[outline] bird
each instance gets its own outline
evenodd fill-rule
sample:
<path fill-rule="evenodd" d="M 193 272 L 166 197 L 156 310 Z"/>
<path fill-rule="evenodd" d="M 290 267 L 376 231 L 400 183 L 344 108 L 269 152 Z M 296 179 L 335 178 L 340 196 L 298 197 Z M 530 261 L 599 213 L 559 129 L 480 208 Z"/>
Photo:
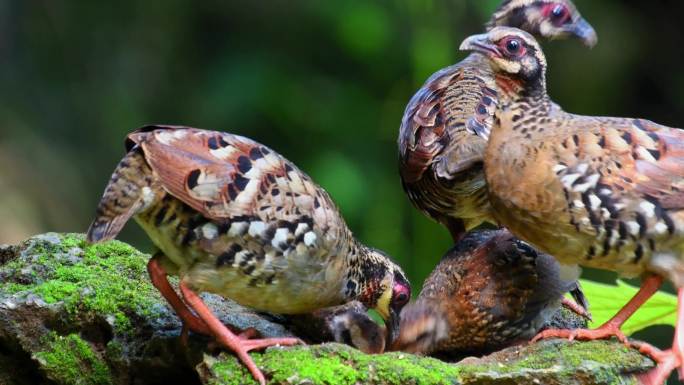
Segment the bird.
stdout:
<path fill-rule="evenodd" d="M 498 91 L 493 74 L 487 62 L 479 55 L 470 55 L 461 62 L 443 69 L 432 75 L 410 100 L 402 118 L 398 140 L 400 176 L 403 188 L 412 204 L 427 216 L 446 227 L 456 243 L 467 231 L 486 223 L 496 224 L 490 213 L 483 170 L 483 159 L 488 137 L 498 103 Z M 572 37 L 579 39 L 587 46 L 592 47 L 598 42 L 597 34 L 589 23 L 582 17 L 574 4 L 569 0 L 506 0 L 499 7 L 486 25 L 487 29 L 502 26 L 519 27 L 531 33 L 549 39 L 556 39 Z"/>
<path fill-rule="evenodd" d="M 289 338 L 256 340 L 232 332 L 224 326 L 198 296 L 197 292 L 213 292 L 257 310 L 285 314 L 299 314 L 356 300 L 379 313 L 387 324 L 388 343 L 396 337 L 400 312 L 411 296 L 410 284 L 401 268 L 383 252 L 364 245 L 354 237 L 328 193 L 292 163 L 270 148 L 248 138 L 227 133 L 181 126 L 149 125 L 130 133 L 126 140 L 127 153 L 116 167 L 97 207 L 96 216 L 87 232 L 87 241 L 94 243 L 113 239 L 132 216 L 160 251 L 148 262 L 148 270 L 152 281 L 180 317 L 187 329 L 215 337 L 220 344 L 235 353 L 260 384 L 266 380 L 247 352 L 277 344 L 291 345 L 300 341 Z M 169 283 L 168 274 L 179 275 L 182 299 Z"/>
<path fill-rule="evenodd" d="M 426 280 L 416 301 L 406 306 L 401 314 L 400 333 L 392 348 L 416 354 L 458 356 L 487 354 L 521 342 L 528 341 L 542 329 L 558 310 L 566 293 L 578 287 L 579 268 L 575 270 L 573 275 L 564 276 L 557 261 L 548 254 L 539 253 L 528 244 L 516 238 L 506 229 L 496 230 L 478 230 L 470 232 L 442 257 L 441 261 Z M 581 314 L 587 318 L 587 313 L 582 309 Z M 583 297 L 579 301 L 586 306 Z"/>
<path fill-rule="evenodd" d="M 286 326 L 298 336 L 302 336 L 309 342 L 315 343 L 334 342 L 342 343 L 352 346 L 365 353 L 372 354 L 383 353 L 386 347 L 385 330 L 369 316 L 366 307 L 356 300 L 346 304 L 334 307 L 321 309 L 308 314 L 288 316 L 286 320 Z"/>
<path fill-rule="evenodd" d="M 484 34 L 468 37 L 461 45 L 462 50 L 477 52 L 488 59 L 500 90 L 499 103 L 485 156 L 485 173 L 489 196 L 495 217 L 515 235 L 556 258 L 562 263 L 578 263 L 584 266 L 615 271 L 624 276 L 643 278 L 640 290 L 615 316 L 596 330 L 545 330 L 538 338 L 559 337 L 594 339 L 614 336 L 628 342 L 619 327 L 668 279 L 678 291 L 678 315 L 672 348 L 662 352 L 647 344 L 639 344 L 640 350 L 656 360 L 659 365 L 641 378 L 643 384 L 661 384 L 675 367 L 683 374 L 684 328 L 684 130 L 665 126 L 644 119 L 583 116 L 566 112 L 548 96 L 546 85 L 546 58 L 535 37 L 518 29 L 499 27 Z"/>

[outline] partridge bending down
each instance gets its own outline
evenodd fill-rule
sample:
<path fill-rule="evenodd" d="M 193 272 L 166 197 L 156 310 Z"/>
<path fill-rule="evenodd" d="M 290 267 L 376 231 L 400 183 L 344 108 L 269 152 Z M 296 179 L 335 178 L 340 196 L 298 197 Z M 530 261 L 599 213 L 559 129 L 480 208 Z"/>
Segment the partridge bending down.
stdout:
<path fill-rule="evenodd" d="M 388 325 L 388 343 L 394 339 L 399 323 L 399 313 L 410 297 L 410 286 L 402 270 L 382 252 L 363 245 L 354 238 L 328 194 L 294 165 L 272 150 L 247 138 L 219 132 L 184 127 L 148 126 L 128 135 L 126 146 L 128 152 L 114 171 L 97 210 L 97 215 L 88 231 L 88 241 L 98 242 L 114 238 L 132 215 L 161 251 L 148 264 L 151 279 L 190 330 L 215 336 L 221 344 L 236 353 L 258 381 L 264 385 L 265 378 L 246 352 L 277 344 L 294 344 L 294 339 L 249 340 L 230 331 L 215 317 L 197 295 L 197 291 L 214 292 L 256 309 L 285 314 L 303 313 L 356 300 L 378 311 Z M 167 280 L 167 273 L 180 275 L 180 289 L 185 301 L 181 300 Z"/>
<path fill-rule="evenodd" d="M 458 241 L 465 231 L 475 228 L 484 222 L 494 223 L 490 213 L 483 170 L 483 158 L 495 110 L 498 104 L 498 88 L 494 80 L 494 75 L 486 59 L 479 55 L 471 55 L 461 62 L 441 70 L 430 77 L 424 85 L 413 97 L 406 108 L 399 133 L 400 173 L 403 186 L 411 202 L 425 214 L 448 228 L 454 240 Z M 568 0 L 505 0 L 493 16 L 486 27 L 505 26 L 518 27 L 536 35 L 551 39 L 573 37 L 580 39 L 588 46 L 593 46 L 598 40 L 593 29 L 581 16 L 572 2 Z"/>
<path fill-rule="evenodd" d="M 444 256 L 439 264 L 426 280 L 417 301 L 406 306 L 402 312 L 400 334 L 393 348 L 414 353 L 460 355 L 489 353 L 531 338 L 540 330 L 558 309 L 565 292 L 577 288 L 576 279 L 580 269 L 575 269 L 575 277 L 561 277 L 560 267 L 553 257 L 537 252 L 527 244 L 515 238 L 507 230 L 470 232 Z"/>
<path fill-rule="evenodd" d="M 487 34 L 472 36 L 463 42 L 462 49 L 476 51 L 487 57 L 495 73 L 500 92 L 496 123 L 492 130 L 485 158 L 485 172 L 494 216 L 513 233 L 565 263 L 579 263 L 586 266 L 614 270 L 623 275 L 644 277 L 642 288 L 620 312 L 597 330 L 545 332 L 542 336 L 565 336 L 594 339 L 615 335 L 625 340 L 619 329 L 626 319 L 658 289 L 665 277 L 678 288 L 679 304 L 674 344 L 671 350 L 660 352 L 647 344 L 641 347 L 661 364 L 642 379 L 647 384 L 660 384 L 673 368 L 682 366 L 684 347 L 684 229 L 684 131 L 639 119 L 580 116 L 566 113 L 548 98 L 545 81 L 546 59 L 539 45 L 531 35 L 517 29 L 495 28 Z"/>

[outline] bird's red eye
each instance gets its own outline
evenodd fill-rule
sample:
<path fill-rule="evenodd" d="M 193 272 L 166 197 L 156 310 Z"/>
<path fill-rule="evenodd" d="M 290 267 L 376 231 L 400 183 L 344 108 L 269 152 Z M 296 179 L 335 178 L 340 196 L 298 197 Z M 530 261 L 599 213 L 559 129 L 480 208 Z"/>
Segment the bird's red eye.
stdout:
<path fill-rule="evenodd" d="M 504 39 L 499 43 L 500 48 L 510 57 L 519 57 L 524 55 L 526 50 L 523 43 L 519 38 L 515 37 L 508 37 Z"/>
<path fill-rule="evenodd" d="M 572 21 L 569 10 L 566 5 L 560 4 L 548 4 L 543 10 L 543 14 L 551 20 L 555 26 L 560 26 L 564 24 L 568 23 Z"/>

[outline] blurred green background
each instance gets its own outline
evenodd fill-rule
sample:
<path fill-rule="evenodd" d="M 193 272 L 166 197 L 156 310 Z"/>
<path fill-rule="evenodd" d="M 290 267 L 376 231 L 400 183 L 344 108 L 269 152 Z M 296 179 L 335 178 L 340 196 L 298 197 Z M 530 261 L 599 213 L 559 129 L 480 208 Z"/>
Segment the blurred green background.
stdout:
<path fill-rule="evenodd" d="M 431 73 L 464 57 L 457 49 L 464 37 L 479 31 L 500 0 L 377 0 L 163 1 L 0 1 L 0 243 L 16 242 L 32 234 L 48 231 L 85 231 L 112 169 L 123 154 L 123 139 L 128 132 L 146 123 L 168 123 L 222 130 L 248 136 L 267 144 L 295 162 L 331 193 L 354 232 L 368 244 L 388 251 L 404 266 L 416 289 L 450 245 L 447 232 L 410 207 L 398 180 L 396 138 L 405 103 Z M 599 33 L 599 45 L 590 51 L 574 41 L 545 44 L 550 65 L 549 84 L 551 96 L 569 111 L 586 114 L 645 117 L 672 126 L 684 126 L 684 72 L 682 68 L 684 32 L 681 22 L 684 6 L 681 0 L 577 0 L 578 7 Z M 151 247 L 140 228 L 129 224 L 120 238 L 146 250 Z M 648 329 L 647 337 L 668 345 L 671 328 Z M 611 275 L 588 273 L 595 279 L 610 279 Z"/>

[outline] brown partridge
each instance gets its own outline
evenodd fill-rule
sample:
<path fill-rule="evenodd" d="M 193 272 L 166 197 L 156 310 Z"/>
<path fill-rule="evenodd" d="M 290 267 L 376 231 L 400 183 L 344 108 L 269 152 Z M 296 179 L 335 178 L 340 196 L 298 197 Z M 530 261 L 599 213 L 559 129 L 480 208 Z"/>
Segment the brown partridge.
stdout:
<path fill-rule="evenodd" d="M 546 91 L 546 60 L 540 46 L 532 36 L 518 29 L 496 28 L 487 34 L 472 36 L 463 42 L 462 49 L 479 52 L 489 60 L 501 90 L 495 125 L 492 130 L 485 158 L 485 172 L 494 216 L 513 233 L 565 263 L 577 263 L 591 267 L 614 270 L 625 276 L 641 276 L 645 278 L 640 291 L 615 317 L 596 330 L 547 331 L 541 336 L 563 336 L 592 339 L 615 335 L 624 340 L 619 328 L 659 287 L 665 277 L 677 287 L 679 295 L 678 319 L 673 347 L 670 351 L 660 352 L 645 344 L 641 350 L 652 355 L 661 364 L 644 378 L 644 383 L 660 384 L 671 370 L 684 362 L 684 271 L 684 131 L 639 119 L 580 116 L 565 112 L 551 101 Z"/>
<path fill-rule="evenodd" d="M 485 222 L 495 223 L 490 214 L 483 168 L 483 158 L 495 110 L 498 104 L 498 89 L 492 72 L 486 60 L 481 55 L 471 55 L 459 63 L 443 69 L 432 75 L 410 101 L 403 116 L 398 140 L 400 173 L 403 187 L 411 202 L 427 216 L 447 227 L 456 242 L 466 230 L 470 230 Z M 498 26 L 509 26 L 518 27 L 536 35 L 549 39 L 572 37 L 580 39 L 588 46 L 593 46 L 598 40 L 593 28 L 583 19 L 571 0 L 506 0 L 499 7 L 487 25 L 488 29 Z"/>
<path fill-rule="evenodd" d="M 291 344 L 297 341 L 292 339 L 248 340 L 245 336 L 235 335 L 217 319 L 196 294 L 198 290 L 216 293 L 258 310 L 287 314 L 305 313 L 355 300 L 378 311 L 388 324 L 388 341 L 392 341 L 397 331 L 400 311 L 410 298 L 410 286 L 402 270 L 380 251 L 367 247 L 355 239 L 328 194 L 293 164 L 274 151 L 247 138 L 220 132 L 173 126 L 148 126 L 128 135 L 126 146 L 128 152 L 114 171 L 97 210 L 97 215 L 88 232 L 88 241 L 98 242 L 114 238 L 132 216 L 161 251 L 148 264 L 152 280 L 188 327 L 193 331 L 214 335 L 222 345 L 235 352 L 260 383 L 265 383 L 265 378 L 246 352 L 276 344 Z M 169 284 L 166 273 L 179 275 L 183 301 Z"/>
<path fill-rule="evenodd" d="M 577 288 L 578 268 L 574 277 L 561 277 L 560 266 L 552 256 L 540 253 L 505 230 L 470 232 L 453 248 L 447 253 L 425 282 L 417 301 L 406 306 L 402 312 L 400 335 L 393 348 L 414 353 L 458 356 L 489 353 L 532 338 L 550 319 L 559 308 L 566 292 Z"/>

